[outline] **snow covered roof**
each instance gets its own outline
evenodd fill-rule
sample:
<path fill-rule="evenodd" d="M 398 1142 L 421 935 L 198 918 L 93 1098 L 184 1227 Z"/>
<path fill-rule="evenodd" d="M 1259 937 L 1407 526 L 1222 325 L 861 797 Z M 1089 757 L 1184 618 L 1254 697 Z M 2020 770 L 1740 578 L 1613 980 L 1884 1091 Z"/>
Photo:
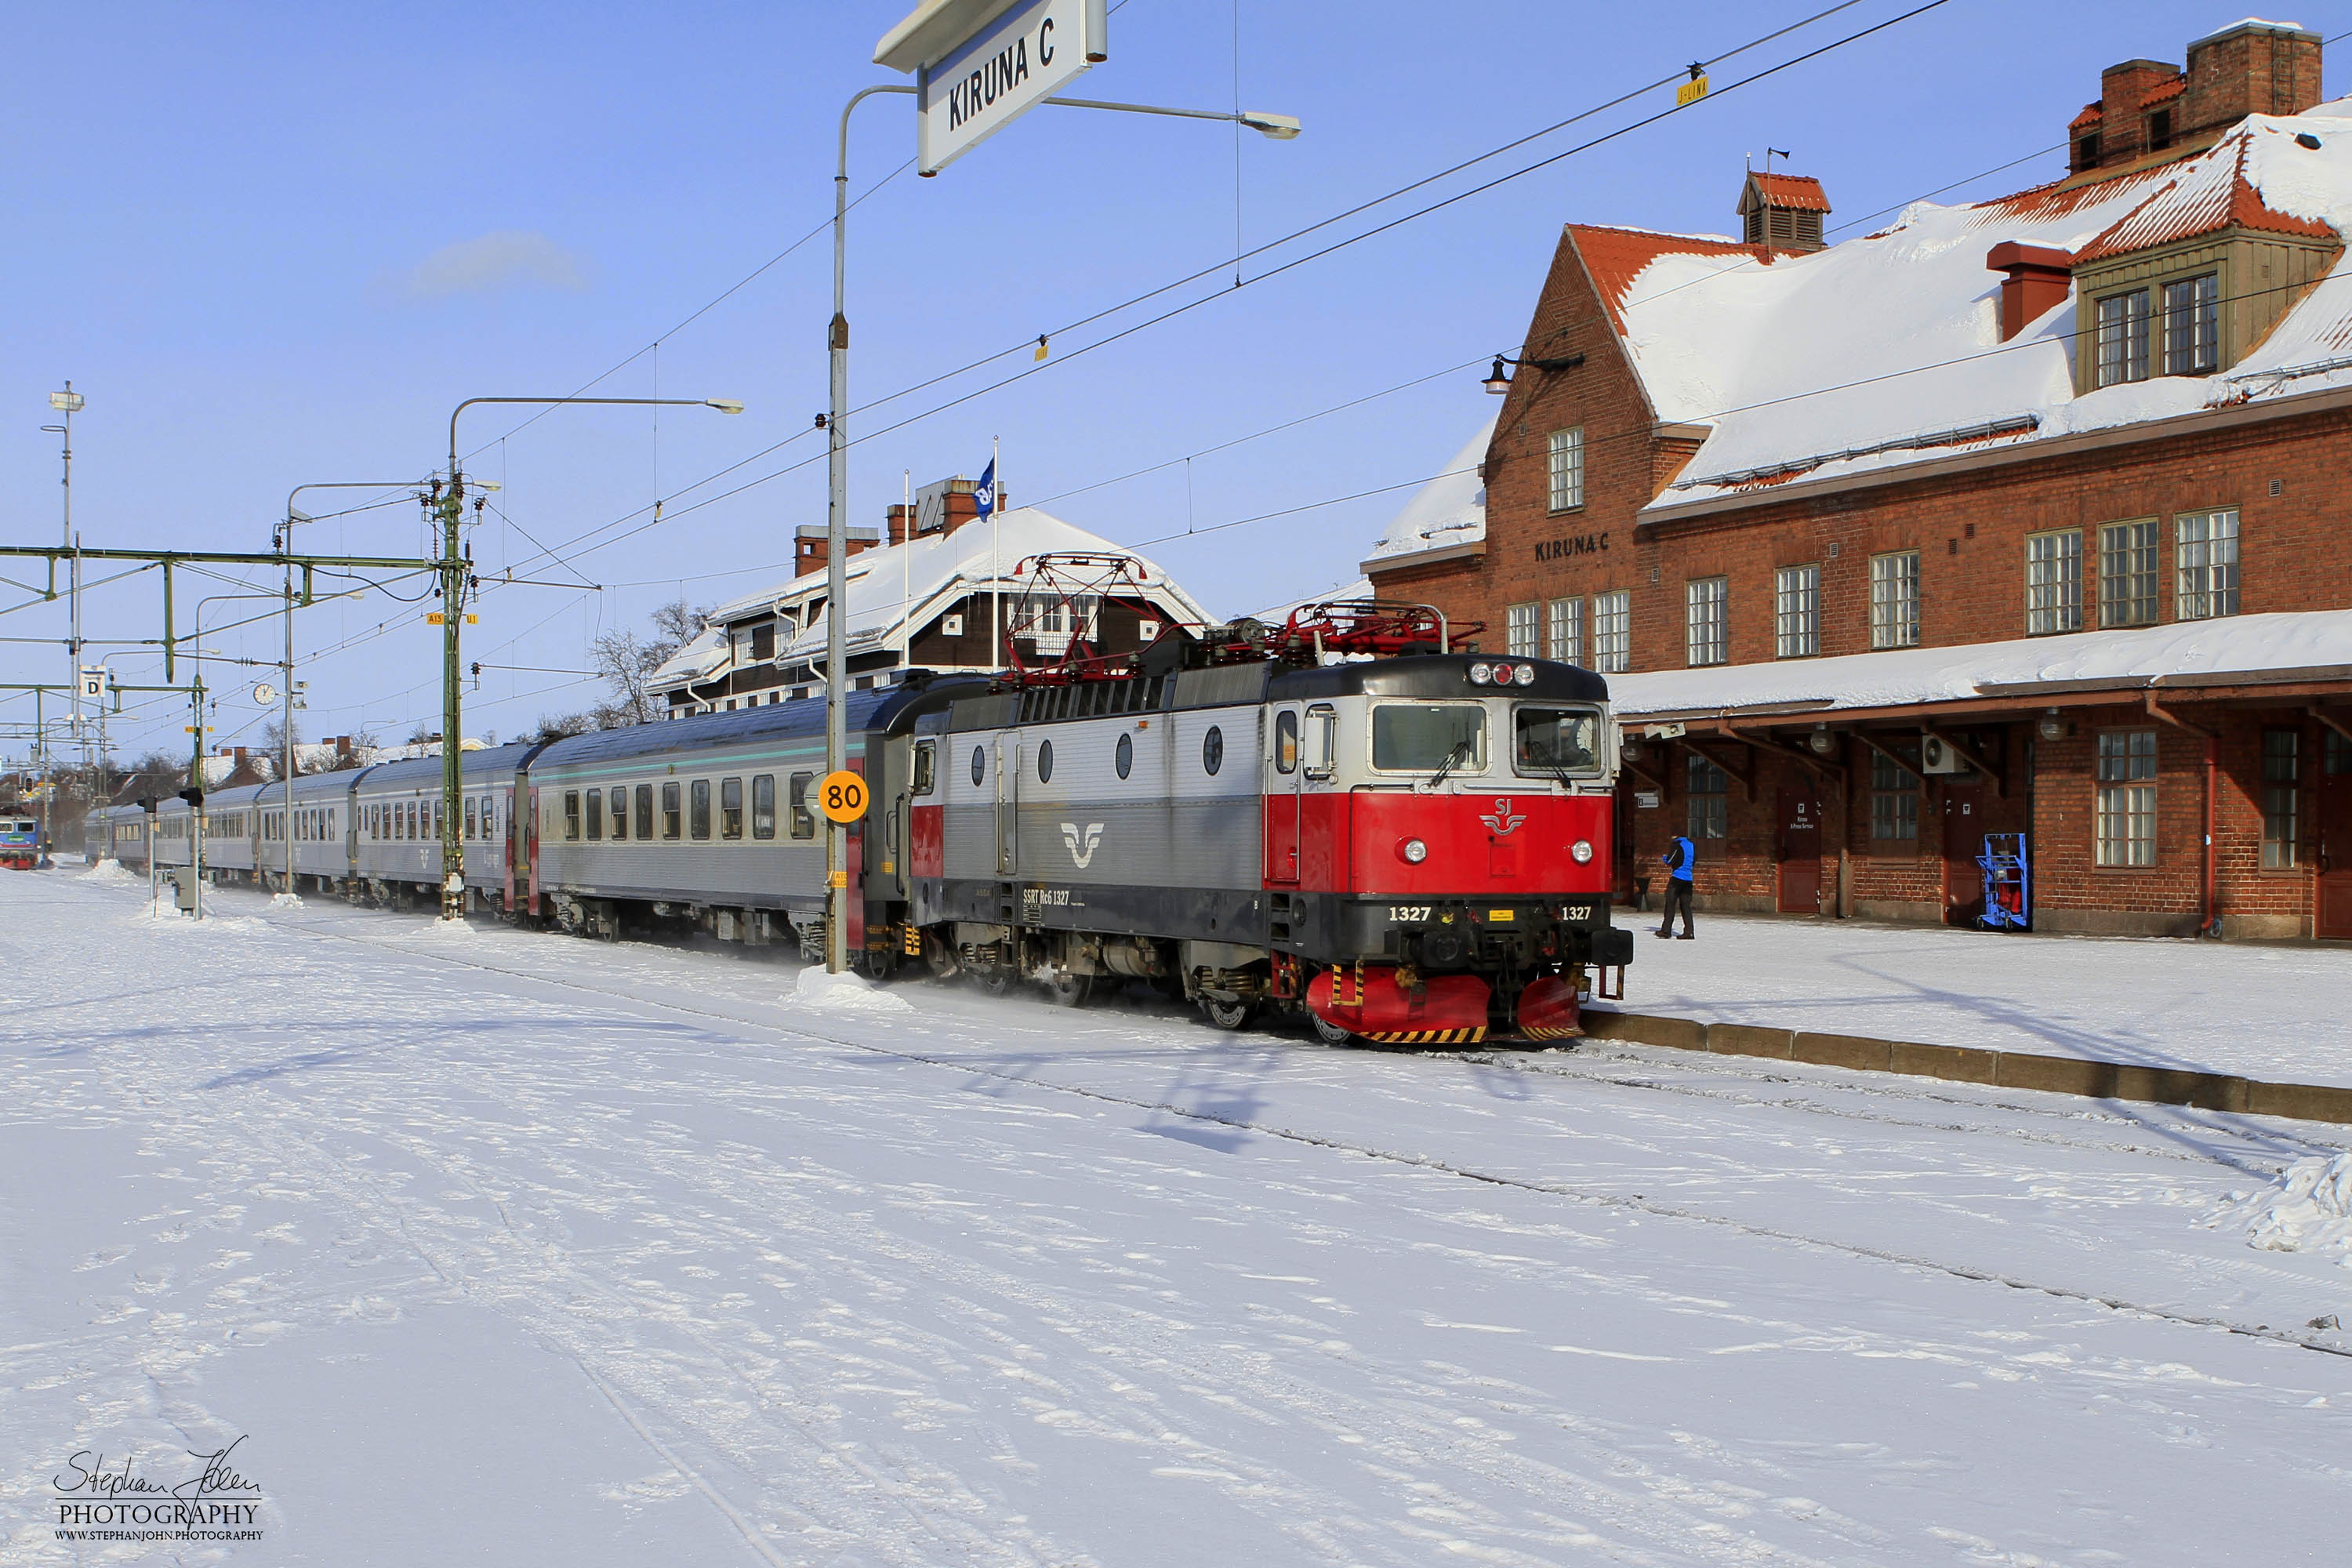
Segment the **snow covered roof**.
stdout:
<path fill-rule="evenodd" d="M 2256 615 L 2004 641 L 1720 667 L 1609 676 L 1610 698 L 1621 715 L 1730 713 L 1741 710 L 1836 710 L 2010 697 L 2032 700 L 2032 688 L 2135 689 L 2225 683 L 2261 684 L 2292 679 L 2352 680 L 2352 609 Z"/>
<path fill-rule="evenodd" d="M 1442 473 L 1419 490 L 1390 523 L 1360 569 L 1370 573 L 1377 563 L 1386 569 L 1401 563 L 1393 558 L 1483 542 L 1486 534 L 1486 488 L 1478 472 L 1496 428 L 1496 417 L 1490 417 L 1454 457 Z"/>
<path fill-rule="evenodd" d="M 1817 177 L 1767 173 L 1750 170 L 1748 178 L 1757 195 L 1772 206 L 1792 210 L 1806 210 L 1827 213 L 1832 210 L 1824 191 Z"/>
<path fill-rule="evenodd" d="M 850 652 L 894 644 L 908 623 L 919 628 L 947 606 L 995 583 L 1009 595 L 1031 592 L 1036 582 L 1018 570 L 1031 557 L 1054 551 L 1125 555 L 1140 564 L 1144 597 L 1176 622 L 1202 626 L 1212 617 L 1153 561 L 1033 507 L 1006 510 L 993 527 L 988 520 L 967 523 L 951 532 L 923 535 L 910 544 L 867 549 L 846 562 L 848 611 L 845 630 Z M 727 625 L 774 614 L 789 615 L 803 628 L 791 638 L 779 637 L 776 663 L 793 663 L 823 658 L 828 635 L 824 613 L 807 613 L 827 593 L 828 573 L 819 570 L 723 604 L 709 616 L 705 628 L 649 677 L 656 691 L 713 678 L 728 669 L 734 657 Z"/>
<path fill-rule="evenodd" d="M 2207 233 L 2236 221 L 2278 235 L 2334 241 L 2352 229 L 2352 101 L 2337 100 L 2293 117 L 2251 116 L 2200 153 L 2094 180 L 2067 181 L 1962 207 L 1914 203 L 1891 228 L 1808 255 L 1770 252 L 1720 237 L 1572 226 L 1569 232 L 1614 320 L 1659 421 L 1711 427 L 1682 477 L 1644 510 L 1648 517 L 1796 477 L 1826 478 L 1890 468 L 1957 446 L 2027 443 L 2352 382 L 2352 296 L 2342 255 L 2243 361 L 2211 377 L 2168 376 L 2075 395 L 2070 349 L 2077 314 L 2071 298 L 2004 344 L 2000 339 L 1999 278 L 1985 267 L 1988 249 L 2007 241 L 2095 257 Z"/>

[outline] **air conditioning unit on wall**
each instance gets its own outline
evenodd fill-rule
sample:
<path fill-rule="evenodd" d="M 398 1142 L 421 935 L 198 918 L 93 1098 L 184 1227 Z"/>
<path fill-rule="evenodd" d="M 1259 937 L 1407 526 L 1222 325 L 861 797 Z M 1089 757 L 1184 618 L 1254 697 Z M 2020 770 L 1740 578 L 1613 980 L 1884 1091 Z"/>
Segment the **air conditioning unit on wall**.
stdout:
<path fill-rule="evenodd" d="M 1937 735 L 1923 736 L 1921 747 L 1921 771 L 1923 774 L 1958 774 L 1971 771 L 1970 764 L 1958 755 L 1947 741 Z"/>

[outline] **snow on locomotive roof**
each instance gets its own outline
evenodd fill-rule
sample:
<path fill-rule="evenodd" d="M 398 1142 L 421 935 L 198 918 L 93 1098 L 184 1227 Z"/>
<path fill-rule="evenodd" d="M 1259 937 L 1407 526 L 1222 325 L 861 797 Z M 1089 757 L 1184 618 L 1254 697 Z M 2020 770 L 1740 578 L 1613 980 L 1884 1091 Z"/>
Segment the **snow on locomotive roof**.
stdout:
<path fill-rule="evenodd" d="M 2034 689 L 2148 689 L 2242 679 L 2249 684 L 2352 671 L 2352 609 L 2252 615 L 2128 629 L 2110 629 L 1999 642 L 1893 650 L 1819 658 L 1615 675 L 1609 681 L 1619 715 L 1702 714 L 1764 709 L 1789 710 L 1864 709 L 2011 696 L 2031 700 Z"/>

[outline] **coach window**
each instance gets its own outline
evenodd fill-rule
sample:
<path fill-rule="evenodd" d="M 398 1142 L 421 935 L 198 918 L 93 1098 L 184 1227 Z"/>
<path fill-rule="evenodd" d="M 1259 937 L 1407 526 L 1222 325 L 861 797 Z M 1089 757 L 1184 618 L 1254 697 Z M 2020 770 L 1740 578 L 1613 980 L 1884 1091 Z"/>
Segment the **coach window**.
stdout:
<path fill-rule="evenodd" d="M 680 837 L 680 787 L 676 782 L 668 782 L 662 784 L 661 800 L 663 820 L 662 837 L 666 840 L 677 840 Z"/>
<path fill-rule="evenodd" d="M 1372 763 L 1375 769 L 1428 773 L 1443 770 L 1451 774 L 1475 773 L 1485 771 L 1486 711 L 1480 704 L 1388 702 L 1376 705 L 1372 715 Z"/>
<path fill-rule="evenodd" d="M 578 841 L 581 837 L 581 806 L 579 791 L 566 791 L 563 797 L 565 826 L 565 837 L 567 841 Z"/>
<path fill-rule="evenodd" d="M 971 783 L 976 786 L 982 784 L 985 775 L 985 746 L 975 746 L 972 754 L 971 767 Z"/>
<path fill-rule="evenodd" d="M 1298 717 L 1295 710 L 1284 710 L 1277 714 L 1276 722 L 1275 763 L 1278 773 L 1289 775 L 1297 766 L 1299 747 Z"/>
<path fill-rule="evenodd" d="M 1514 770 L 1522 776 L 1557 778 L 1564 774 L 1591 774 L 1600 768 L 1600 719 L 1596 710 L 1521 705 L 1514 710 Z"/>
<path fill-rule="evenodd" d="M 1037 774 L 1040 784 L 1050 781 L 1053 769 L 1053 747 L 1050 740 L 1040 740 L 1036 761 Z"/>
<path fill-rule="evenodd" d="M 911 794 L 918 797 L 929 795 L 935 787 L 936 771 L 936 742 L 927 740 L 918 742 L 914 749 Z"/>
<path fill-rule="evenodd" d="M 723 779 L 720 784 L 720 836 L 722 839 L 736 840 L 743 837 L 743 781 L 740 776 Z"/>
<path fill-rule="evenodd" d="M 688 795 L 688 820 L 689 837 L 696 840 L 708 840 L 710 836 L 710 788 L 709 780 L 696 780 L 690 782 Z"/>
<path fill-rule="evenodd" d="M 635 836 L 640 841 L 650 840 L 654 835 L 654 811 L 652 785 L 642 784 L 635 786 Z"/>
<path fill-rule="evenodd" d="M 1121 732 L 1118 740 L 1115 751 L 1115 764 L 1118 774 L 1122 780 L 1128 778 L 1131 771 L 1133 760 L 1133 746 L 1131 733 Z"/>
<path fill-rule="evenodd" d="M 464 836 L 468 841 L 477 837 L 478 822 L 478 807 L 475 797 L 467 797 L 465 804 Z"/>
<path fill-rule="evenodd" d="M 776 819 L 775 775 L 763 773 L 752 777 L 752 838 L 759 840 L 771 840 L 775 837 Z"/>
<path fill-rule="evenodd" d="M 446 800 L 442 797 L 437 796 L 433 800 L 432 814 L 433 821 L 431 837 L 437 841 L 445 837 L 445 822 Z"/>
<path fill-rule="evenodd" d="M 586 838 L 590 841 L 599 841 L 603 838 L 604 795 L 601 789 L 590 789 L 586 794 Z"/>
<path fill-rule="evenodd" d="M 1220 771 L 1223 755 L 1223 740 L 1221 727 L 1213 724 L 1205 733 L 1202 744 L 1202 765 L 1205 773 L 1213 776 Z"/>
<path fill-rule="evenodd" d="M 629 838 L 627 787 L 616 785 L 610 788 L 609 805 L 611 824 L 611 837 L 617 841 L 625 841 Z"/>
<path fill-rule="evenodd" d="M 815 836 L 814 817 L 807 806 L 807 792 L 814 777 L 812 773 L 796 773 L 790 776 L 788 793 L 791 823 L 790 833 L 793 839 L 811 839 Z"/>

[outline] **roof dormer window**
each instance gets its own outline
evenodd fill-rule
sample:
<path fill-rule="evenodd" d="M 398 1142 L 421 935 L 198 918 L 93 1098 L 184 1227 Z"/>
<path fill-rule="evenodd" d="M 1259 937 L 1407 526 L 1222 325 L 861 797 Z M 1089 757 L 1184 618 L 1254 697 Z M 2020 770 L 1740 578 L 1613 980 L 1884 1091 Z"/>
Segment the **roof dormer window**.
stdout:
<path fill-rule="evenodd" d="M 2215 374 L 2219 367 L 2219 295 L 2217 272 L 2210 272 L 2163 285 L 2163 374 L 2169 375 L 2200 375 Z"/>
<path fill-rule="evenodd" d="M 2096 301 L 2095 353 L 2095 386 L 2102 387 L 2149 378 L 2149 291 L 2144 288 L 2103 297 Z"/>

